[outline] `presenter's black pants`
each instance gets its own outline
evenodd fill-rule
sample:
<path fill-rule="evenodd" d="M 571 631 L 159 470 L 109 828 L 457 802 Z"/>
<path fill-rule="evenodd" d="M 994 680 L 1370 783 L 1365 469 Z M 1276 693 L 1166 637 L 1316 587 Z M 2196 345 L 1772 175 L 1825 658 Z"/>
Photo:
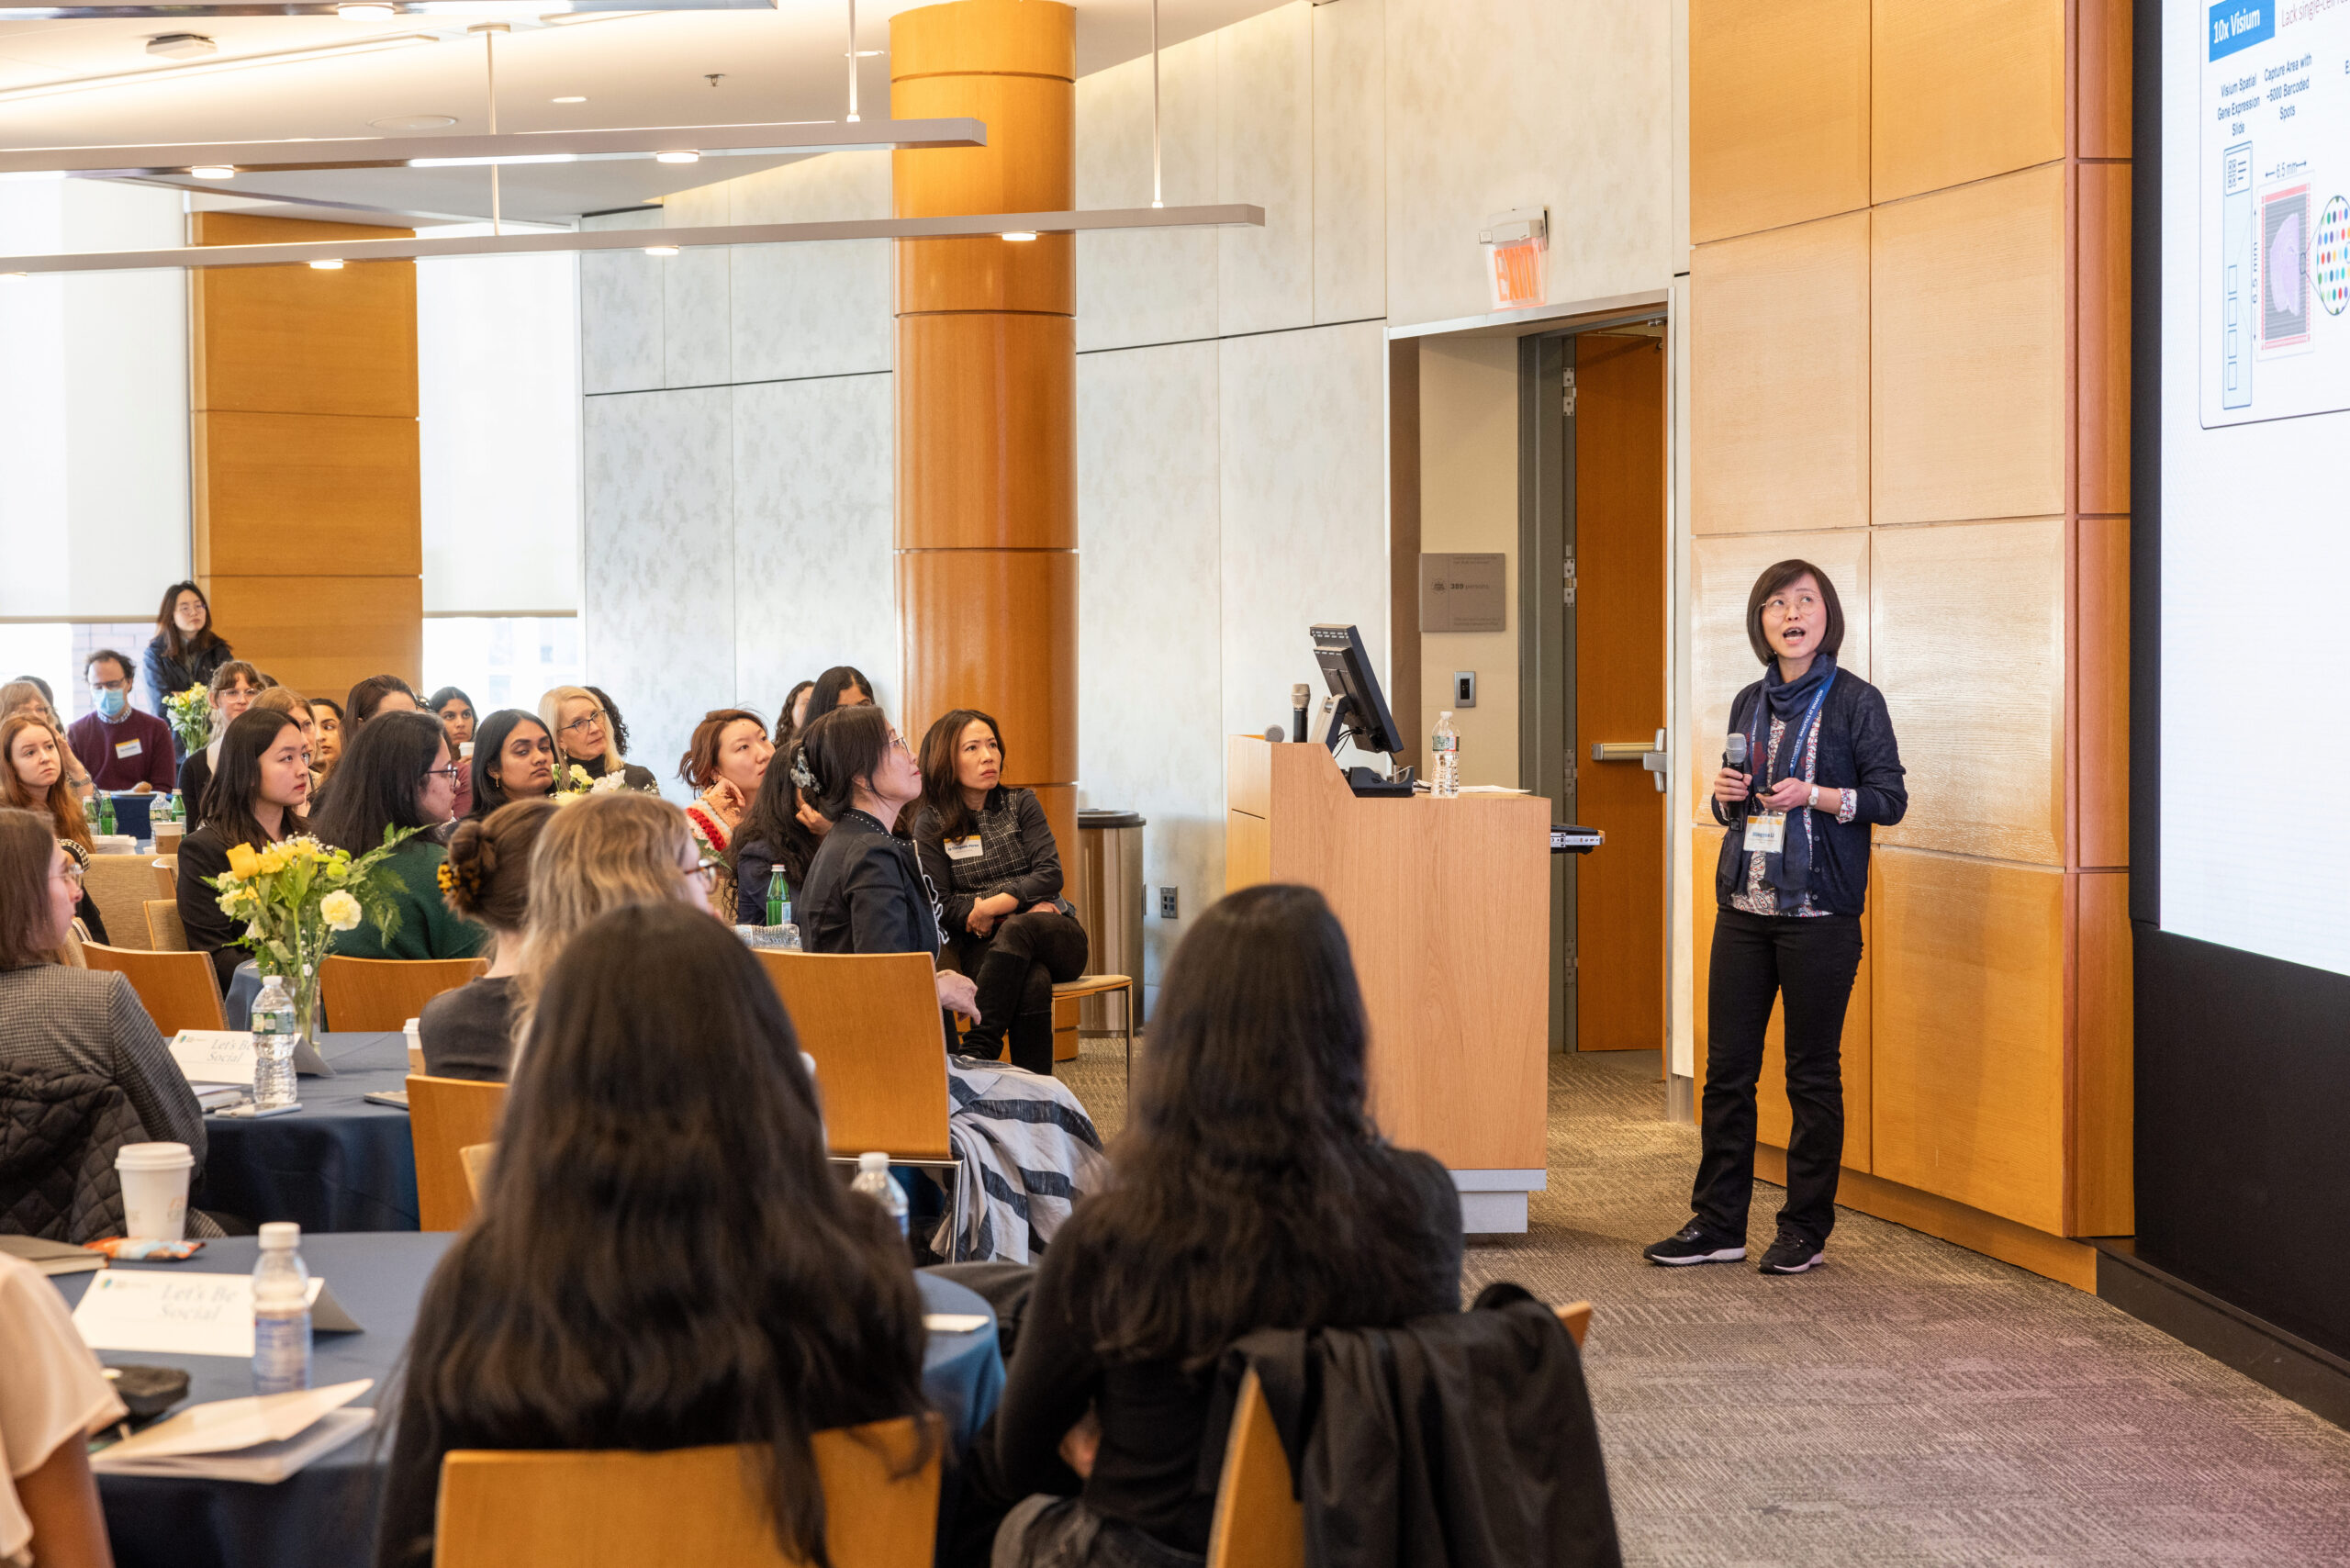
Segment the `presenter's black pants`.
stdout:
<path fill-rule="evenodd" d="M 1742 1240 L 1747 1234 L 1757 1123 L 1756 1098 L 1767 1025 L 1775 997 L 1784 999 L 1786 1092 L 1794 1122 L 1787 1152 L 1787 1190 L 1778 1228 L 1824 1245 L 1832 1228 L 1844 1128 L 1840 1042 L 1846 1008 L 1863 947 L 1859 920 L 1853 916 L 1767 917 L 1723 908 L 1718 913 L 1711 952 L 1707 1076 L 1702 1109 L 1702 1153 L 1691 1204 L 1695 1214 L 1716 1235 Z"/>

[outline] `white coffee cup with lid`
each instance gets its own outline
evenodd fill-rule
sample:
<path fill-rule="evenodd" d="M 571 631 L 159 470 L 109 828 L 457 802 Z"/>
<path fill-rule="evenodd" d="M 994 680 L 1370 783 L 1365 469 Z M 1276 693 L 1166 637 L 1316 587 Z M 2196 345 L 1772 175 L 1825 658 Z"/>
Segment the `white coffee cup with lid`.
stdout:
<path fill-rule="evenodd" d="M 116 1167 L 124 1198 L 127 1238 L 140 1241 L 175 1241 L 183 1239 L 193 1160 L 189 1146 L 179 1142 L 148 1142 L 124 1145 L 118 1150 Z"/>

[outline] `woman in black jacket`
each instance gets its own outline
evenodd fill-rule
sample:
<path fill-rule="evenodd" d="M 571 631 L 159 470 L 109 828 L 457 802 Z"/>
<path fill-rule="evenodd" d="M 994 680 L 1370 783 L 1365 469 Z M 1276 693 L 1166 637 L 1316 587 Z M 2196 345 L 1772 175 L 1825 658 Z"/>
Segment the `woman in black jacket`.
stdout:
<path fill-rule="evenodd" d="M 1004 748 L 996 721 L 979 711 L 960 709 L 943 716 L 926 734 L 920 753 L 924 798 L 912 827 L 923 869 L 943 897 L 942 924 L 962 970 L 975 980 L 980 1021 L 966 1036 L 965 1049 L 992 1058 L 1008 1040 L 1010 1060 L 1027 1070 L 1050 1075 L 1053 1070 L 1052 986 L 1081 976 L 1089 951 L 1087 935 L 1064 900 L 1062 864 L 1052 829 L 1034 791 L 1001 784 Z"/>
<path fill-rule="evenodd" d="M 206 881 L 228 871 L 229 847 L 242 843 L 259 851 L 300 831 L 297 815 L 309 798 L 310 777 L 301 729 L 292 715 L 272 710 L 250 710 L 232 721 L 224 733 L 210 793 L 213 808 L 200 826 L 185 836 L 177 857 L 176 902 L 189 948 L 211 955 L 224 993 L 251 950 L 236 945 L 247 924 L 220 911 L 218 891 Z"/>
<path fill-rule="evenodd" d="M 1796 558 L 1766 567 L 1750 593 L 1746 629 L 1766 673 L 1733 700 L 1729 734 L 1744 746 L 1742 763 L 1727 756 L 1713 786 L 1712 812 L 1728 829 L 1716 878 L 1718 906 L 1710 959 L 1707 1064 L 1701 1159 L 1691 1203 L 1696 1217 L 1673 1237 L 1644 1249 L 1651 1261 L 1670 1266 L 1743 1260 L 1756 1130 L 1756 1092 L 1766 1028 L 1775 997 L 1785 998 L 1786 1087 L 1793 1116 L 1785 1200 L 1761 1272 L 1797 1274 L 1819 1263 L 1831 1226 L 1844 1137 L 1840 1036 L 1863 945 L 1859 924 L 1867 889 L 1871 823 L 1897 824 L 1907 810 L 1904 771 L 1882 693 L 1836 664 L 1844 619 L 1832 582 L 1815 566 Z"/>
<path fill-rule="evenodd" d="M 144 680 L 158 716 L 167 716 L 166 700 L 192 688 L 207 687 L 215 670 L 233 658 L 232 648 L 212 630 L 207 599 L 194 581 L 174 583 L 162 596 L 156 622 L 158 633 L 146 648 L 142 662 Z"/>

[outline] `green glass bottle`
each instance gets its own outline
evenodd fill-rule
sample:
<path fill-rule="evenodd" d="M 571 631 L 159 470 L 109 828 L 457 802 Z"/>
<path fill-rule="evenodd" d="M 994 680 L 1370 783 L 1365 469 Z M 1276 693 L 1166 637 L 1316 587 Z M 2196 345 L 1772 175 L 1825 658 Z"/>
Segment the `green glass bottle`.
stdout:
<path fill-rule="evenodd" d="M 790 902 L 789 890 L 784 868 L 779 865 L 772 868 L 766 894 L 766 924 L 772 927 L 789 924 L 790 920 Z"/>

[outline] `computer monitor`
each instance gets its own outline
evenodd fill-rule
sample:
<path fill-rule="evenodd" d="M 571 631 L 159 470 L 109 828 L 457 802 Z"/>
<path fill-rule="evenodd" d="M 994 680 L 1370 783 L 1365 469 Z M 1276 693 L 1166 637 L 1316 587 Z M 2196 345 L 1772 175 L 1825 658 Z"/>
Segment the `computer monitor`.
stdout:
<path fill-rule="evenodd" d="M 1326 742 L 1334 756 L 1345 740 L 1351 739 L 1360 750 L 1393 755 L 1404 749 L 1405 744 L 1386 704 L 1375 670 L 1356 625 L 1315 624 L 1310 627 L 1315 655 L 1329 692 L 1336 700 Z"/>

